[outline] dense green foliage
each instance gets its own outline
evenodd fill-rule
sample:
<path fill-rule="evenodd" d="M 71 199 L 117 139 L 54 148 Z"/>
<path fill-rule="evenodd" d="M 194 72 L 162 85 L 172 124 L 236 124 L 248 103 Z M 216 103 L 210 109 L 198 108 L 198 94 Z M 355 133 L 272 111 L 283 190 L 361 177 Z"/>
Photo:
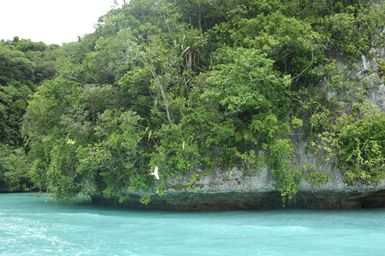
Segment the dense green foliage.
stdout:
<path fill-rule="evenodd" d="M 326 180 L 324 173 L 311 172 L 295 163 L 296 143 L 308 140 L 313 141 L 313 152 L 334 159 L 350 182 L 372 182 L 384 175 L 385 146 L 384 142 L 385 120 L 384 113 L 367 104 L 364 98 L 365 86 L 353 76 L 346 75 L 344 68 L 336 62 L 343 62 L 349 68 L 373 47 L 382 47 L 384 40 L 384 5 L 370 1 L 335 1 L 195 0 L 131 0 L 127 5 L 111 11 L 101 19 L 95 32 L 82 38 L 77 42 L 62 46 L 57 61 L 58 73 L 54 79 L 43 83 L 30 100 L 23 122 L 23 133 L 26 139 L 31 165 L 29 176 L 37 186 L 64 197 L 80 194 L 100 194 L 106 197 L 119 197 L 123 201 L 128 191 L 153 189 L 162 194 L 169 186 L 170 179 L 187 175 L 191 176 L 191 185 L 201 173 L 238 167 L 250 173 L 264 166 L 271 170 L 284 199 L 291 199 L 297 192 L 299 179 L 308 176 L 321 183 Z M 12 59 L 20 67 L 13 76 L 0 82 L 23 88 L 16 92 L 28 94 L 36 88 L 22 82 L 33 77 L 31 85 L 43 81 L 21 53 L 14 53 Z M 150 174 L 155 166 L 159 166 L 160 180 L 156 181 Z M 26 105 L 14 103 L 19 119 Z M 329 99 L 328 92 L 333 92 L 336 96 Z M 15 48 L 26 51 L 21 45 Z"/>
<path fill-rule="evenodd" d="M 345 174 L 348 182 L 351 183 L 358 182 L 366 184 L 381 181 L 385 176 L 385 113 L 366 103 L 360 104 L 354 104 L 351 109 L 352 113 L 350 114 L 343 113 L 336 118 L 324 116 L 323 132 L 318 134 L 313 143 L 319 143 L 316 147 L 318 152 L 322 151 L 324 156 L 334 160 Z"/>
<path fill-rule="evenodd" d="M 36 89 L 38 85 L 46 79 L 53 78 L 55 74 L 54 67 L 55 60 L 53 52 L 56 47 L 52 46 L 49 47 L 43 43 L 37 43 L 22 39 L 14 38 L 13 41 L 0 42 L 0 191 L 17 190 L 24 190 L 29 183 L 27 172 L 29 168 L 23 147 L 23 140 L 20 131 L 20 127 L 21 121 L 27 107 L 28 101 L 31 95 Z"/>

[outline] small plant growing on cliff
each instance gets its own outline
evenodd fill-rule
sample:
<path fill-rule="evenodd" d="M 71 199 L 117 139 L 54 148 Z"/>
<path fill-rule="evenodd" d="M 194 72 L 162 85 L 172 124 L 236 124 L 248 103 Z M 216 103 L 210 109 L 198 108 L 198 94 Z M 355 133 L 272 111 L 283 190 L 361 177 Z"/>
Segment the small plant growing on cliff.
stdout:
<path fill-rule="evenodd" d="M 385 78 L 385 60 L 377 60 L 378 68 L 378 72 L 381 77 L 382 75 L 382 78 Z"/>
<path fill-rule="evenodd" d="M 270 148 L 270 161 L 273 175 L 276 179 L 278 184 L 278 188 L 281 194 L 283 204 L 285 205 L 289 200 L 293 199 L 298 190 L 298 186 L 302 173 L 298 169 L 294 168 L 292 161 L 294 154 L 294 147 L 291 141 L 286 139 L 282 139 L 276 141 Z"/>
<path fill-rule="evenodd" d="M 151 201 L 151 196 L 149 194 L 145 194 L 141 196 L 140 199 L 140 203 L 145 204 L 143 205 L 148 205 Z"/>

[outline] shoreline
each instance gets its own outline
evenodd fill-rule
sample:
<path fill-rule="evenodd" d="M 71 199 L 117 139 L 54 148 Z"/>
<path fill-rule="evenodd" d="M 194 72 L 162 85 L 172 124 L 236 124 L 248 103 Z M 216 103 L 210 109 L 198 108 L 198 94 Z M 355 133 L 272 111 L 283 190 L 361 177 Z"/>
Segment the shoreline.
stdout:
<path fill-rule="evenodd" d="M 151 200 L 149 204 L 144 204 L 140 203 L 140 194 L 130 194 L 125 202 L 120 203 L 117 198 L 106 198 L 102 196 L 91 196 L 92 203 L 98 205 L 130 209 L 151 210 L 193 211 L 212 211 L 235 210 L 264 210 L 287 209 L 303 209 L 326 210 L 359 209 L 385 208 L 385 190 L 375 191 L 331 191 L 300 191 L 295 197 L 284 206 L 278 191 L 273 191 L 225 192 L 188 192 L 166 193 L 162 196 L 154 194 L 150 196 Z"/>

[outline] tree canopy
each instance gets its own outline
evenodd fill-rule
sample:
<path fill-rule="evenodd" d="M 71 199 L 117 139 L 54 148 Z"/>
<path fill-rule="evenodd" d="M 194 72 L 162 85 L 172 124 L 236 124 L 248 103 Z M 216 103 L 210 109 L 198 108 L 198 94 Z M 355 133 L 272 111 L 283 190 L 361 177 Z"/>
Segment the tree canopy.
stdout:
<path fill-rule="evenodd" d="M 53 78 L 55 74 L 55 57 L 54 53 L 56 46 L 48 46 L 41 42 L 38 43 L 16 37 L 11 41 L 4 41 L 0 42 L 0 141 L 0 191 L 7 190 L 22 190 L 28 187 L 30 183 L 27 172 L 28 168 L 28 164 L 23 147 L 24 145 L 22 136 L 20 131 L 22 119 L 28 104 L 30 97 L 36 89 L 44 80 Z"/>

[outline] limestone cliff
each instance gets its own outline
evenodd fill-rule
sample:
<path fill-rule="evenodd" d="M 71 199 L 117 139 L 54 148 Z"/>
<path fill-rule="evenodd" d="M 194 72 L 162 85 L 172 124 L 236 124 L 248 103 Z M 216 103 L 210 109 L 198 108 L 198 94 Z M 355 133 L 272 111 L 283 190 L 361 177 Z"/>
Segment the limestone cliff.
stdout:
<path fill-rule="evenodd" d="M 314 184 L 304 178 L 299 183 L 298 192 L 295 197 L 284 205 L 270 170 L 266 168 L 259 170 L 245 172 L 236 168 L 226 172 L 217 171 L 209 175 L 201 173 L 178 178 L 168 181 L 168 189 L 161 196 L 154 192 L 147 191 L 130 193 L 125 203 L 120 205 L 136 208 L 179 210 L 219 210 L 242 209 L 273 209 L 285 207 L 320 209 L 340 209 L 363 208 L 385 207 L 385 180 L 377 184 L 362 184 L 348 185 L 338 168 L 331 163 L 315 157 L 308 153 L 306 149 L 307 143 L 300 140 L 297 144 L 296 157 L 295 163 L 299 166 L 312 165 L 316 172 L 326 173 L 329 177 L 327 183 Z M 357 79 L 366 81 L 367 87 L 367 99 L 378 107 L 385 112 L 385 87 L 383 79 L 379 72 L 378 60 L 385 60 L 385 49 L 377 49 L 372 51 L 374 57 L 370 58 L 363 56 L 359 69 L 352 72 Z M 94 195 L 93 202 L 107 204 L 117 204 L 119 202 Z M 150 199 L 150 203 L 146 204 L 140 203 L 140 199 L 145 193 Z"/>

